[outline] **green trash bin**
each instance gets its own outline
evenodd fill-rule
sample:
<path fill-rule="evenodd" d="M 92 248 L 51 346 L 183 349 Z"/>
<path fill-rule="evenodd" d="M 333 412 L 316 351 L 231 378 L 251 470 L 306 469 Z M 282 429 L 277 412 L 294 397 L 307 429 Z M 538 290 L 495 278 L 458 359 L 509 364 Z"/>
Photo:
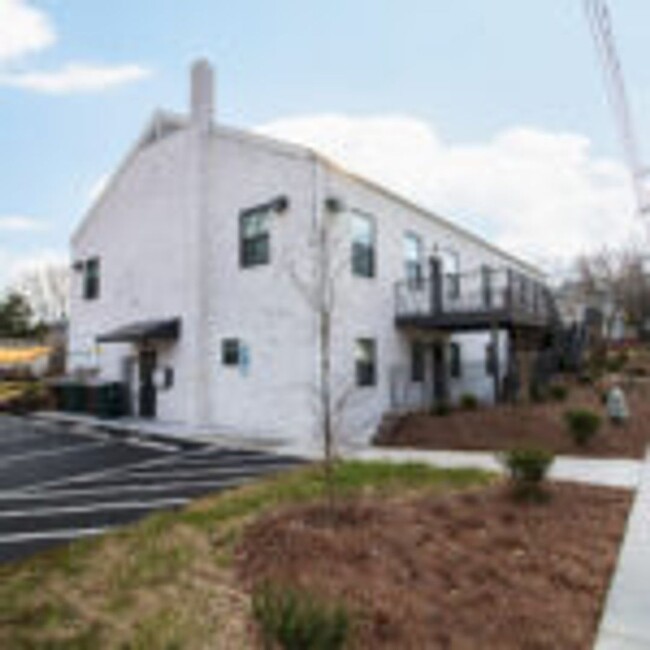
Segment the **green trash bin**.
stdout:
<path fill-rule="evenodd" d="M 95 413 L 99 418 L 109 419 L 121 417 L 125 414 L 124 385 L 118 382 L 111 382 L 99 385 L 95 387 Z"/>
<path fill-rule="evenodd" d="M 82 383 L 73 383 L 69 385 L 70 397 L 69 395 L 71 413 L 82 413 L 87 412 L 88 404 L 88 392 L 86 386 Z"/>

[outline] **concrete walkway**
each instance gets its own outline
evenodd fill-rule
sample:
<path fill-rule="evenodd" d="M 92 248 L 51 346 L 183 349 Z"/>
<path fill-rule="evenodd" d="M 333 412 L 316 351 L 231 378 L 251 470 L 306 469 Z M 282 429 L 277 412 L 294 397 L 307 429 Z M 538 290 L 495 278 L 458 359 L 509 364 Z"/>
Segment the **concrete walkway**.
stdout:
<path fill-rule="evenodd" d="M 104 429 L 125 435 L 138 435 L 158 440 L 188 441 L 217 444 L 226 447 L 247 448 L 315 460 L 322 458 L 322 450 L 315 440 L 302 441 L 297 444 L 284 440 L 261 437 L 243 436 L 234 432 L 189 429 L 179 424 L 132 418 L 121 418 L 117 420 L 103 420 L 87 415 L 56 412 L 40 412 L 31 416 L 38 420 L 55 424 Z M 341 456 L 346 459 L 369 460 L 384 460 L 394 462 L 419 462 L 446 468 L 467 467 L 499 472 L 504 471 L 492 452 L 442 451 L 382 448 L 365 446 L 351 446 L 341 449 Z M 556 458 L 551 471 L 551 478 L 613 487 L 636 488 L 639 483 L 643 462 L 630 459 L 589 459 L 577 457 L 563 456 Z"/>
<path fill-rule="evenodd" d="M 614 578 L 611 584 L 602 618 L 595 650 L 648 650 L 650 646 L 650 452 L 643 466 L 641 481 L 629 519 Z"/>
<path fill-rule="evenodd" d="M 551 478 L 612 487 L 637 488 L 641 477 L 643 462 L 630 459 L 589 459 L 566 456 L 556 457 L 550 473 Z M 362 450 L 352 450 L 345 454 L 347 458 L 363 460 L 387 460 L 395 462 L 422 462 L 441 467 L 469 467 L 501 472 L 503 468 L 492 453 L 480 452 L 408 450 L 404 449 L 367 448 Z"/>

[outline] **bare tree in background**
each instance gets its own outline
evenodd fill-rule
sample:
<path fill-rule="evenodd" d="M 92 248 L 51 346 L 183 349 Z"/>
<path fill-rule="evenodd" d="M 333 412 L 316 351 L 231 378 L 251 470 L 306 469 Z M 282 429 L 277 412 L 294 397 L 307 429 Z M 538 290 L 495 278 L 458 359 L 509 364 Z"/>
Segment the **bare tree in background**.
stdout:
<path fill-rule="evenodd" d="M 586 296 L 606 308 L 602 309 L 606 333 L 611 336 L 617 318 L 622 318 L 626 324 L 642 332 L 650 318 L 650 278 L 647 267 L 648 257 L 638 248 L 631 246 L 622 249 L 604 248 L 595 253 L 578 258 L 576 265 L 578 283 Z"/>
<path fill-rule="evenodd" d="M 14 283 L 14 290 L 23 295 L 29 303 L 36 321 L 45 324 L 49 324 L 67 319 L 69 311 L 69 288 L 70 276 L 67 264 L 47 263 L 32 268 L 23 272 Z"/>

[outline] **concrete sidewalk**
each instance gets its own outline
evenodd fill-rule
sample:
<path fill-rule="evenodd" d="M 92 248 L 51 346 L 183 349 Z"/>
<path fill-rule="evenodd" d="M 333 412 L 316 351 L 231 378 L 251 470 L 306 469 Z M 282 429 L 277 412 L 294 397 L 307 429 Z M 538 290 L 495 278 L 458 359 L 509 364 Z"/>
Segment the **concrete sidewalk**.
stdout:
<path fill-rule="evenodd" d="M 650 646 L 650 452 L 643 466 L 641 481 L 629 519 L 615 574 L 608 594 L 595 649 L 600 650 L 647 650 Z"/>
<path fill-rule="evenodd" d="M 550 473 L 550 478 L 611 487 L 636 488 L 640 481 L 644 462 L 630 459 L 589 459 L 566 456 L 556 457 Z M 401 449 L 368 448 L 360 450 L 351 450 L 343 454 L 346 458 L 362 460 L 386 460 L 396 462 L 421 462 L 441 467 L 468 467 L 500 472 L 504 470 L 493 453 L 483 452 L 439 451 Z"/>

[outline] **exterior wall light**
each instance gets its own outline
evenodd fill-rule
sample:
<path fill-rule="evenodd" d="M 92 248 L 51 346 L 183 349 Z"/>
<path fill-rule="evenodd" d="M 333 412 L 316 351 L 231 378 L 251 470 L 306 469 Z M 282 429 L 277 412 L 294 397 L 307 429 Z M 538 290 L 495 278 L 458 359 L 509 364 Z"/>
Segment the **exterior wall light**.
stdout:
<path fill-rule="evenodd" d="M 339 197 L 331 196 L 325 199 L 324 203 L 327 210 L 332 213 L 339 213 L 344 211 L 345 205 L 343 201 Z"/>

